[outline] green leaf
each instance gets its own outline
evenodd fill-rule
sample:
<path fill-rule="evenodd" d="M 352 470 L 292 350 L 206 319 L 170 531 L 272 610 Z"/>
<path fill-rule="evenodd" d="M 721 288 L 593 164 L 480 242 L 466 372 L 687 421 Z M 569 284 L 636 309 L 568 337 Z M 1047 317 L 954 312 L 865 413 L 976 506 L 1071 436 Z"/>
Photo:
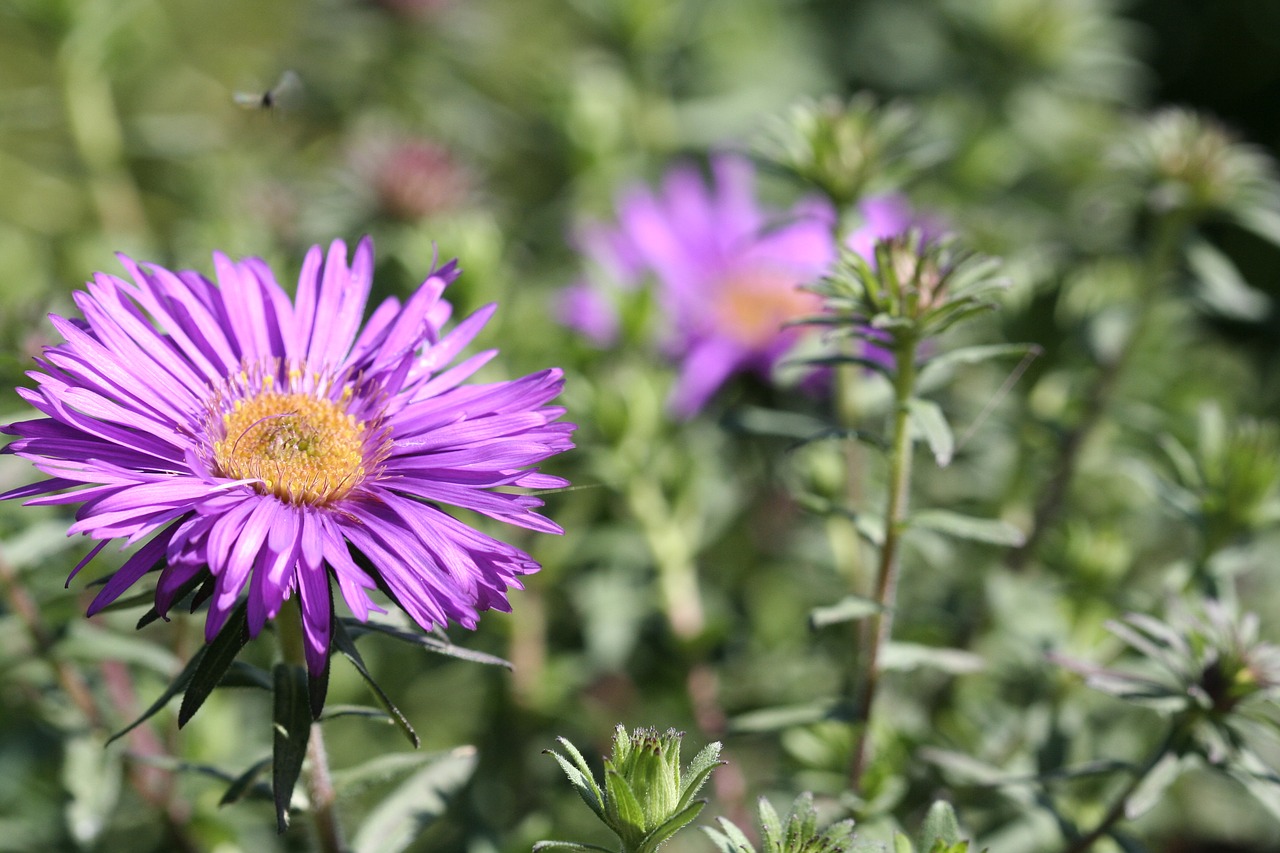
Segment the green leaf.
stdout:
<path fill-rule="evenodd" d="M 1236 220 L 1244 227 L 1276 246 L 1280 246 L 1280 211 L 1259 206 L 1250 206 L 1236 211 Z"/>
<path fill-rule="evenodd" d="M 1018 547 L 1025 543 L 1025 535 L 1014 525 L 999 519 L 982 519 L 964 515 L 947 510 L 932 509 L 918 511 L 910 516 L 908 523 L 911 528 L 926 529 L 958 538 L 1005 546 Z"/>
<path fill-rule="evenodd" d="M 178 724 L 181 728 L 192 718 L 220 681 L 249 639 L 246 612 L 247 604 L 242 603 L 232 614 L 212 642 L 205 647 L 206 651 L 190 678 L 190 683 L 186 690 L 179 710 Z"/>
<path fill-rule="evenodd" d="M 1039 355 L 1042 351 L 1039 346 L 1032 344 L 996 344 L 965 347 L 943 352 L 928 359 L 921 368 L 917 381 L 920 386 L 927 387 L 941 381 L 949 369 L 957 365 L 977 363 L 994 358 L 1009 357 L 1025 357 L 1029 355 Z"/>
<path fill-rule="evenodd" d="M 796 364 L 814 366 L 837 366 L 847 364 L 857 366 L 872 371 L 892 380 L 894 376 L 894 371 L 892 367 L 873 358 L 852 354 L 842 354 L 838 355 L 822 356 L 788 360 L 786 364 Z M 868 338 L 871 342 L 883 344 L 878 338 Z"/>
<path fill-rule="evenodd" d="M 938 800 L 931 805 L 919 830 L 916 843 L 921 850 L 933 851 L 939 843 L 948 847 L 962 841 L 958 822 L 954 809 L 949 802 Z"/>
<path fill-rule="evenodd" d="M 777 812 L 767 798 L 761 797 L 758 801 L 758 809 L 760 820 L 762 843 L 767 851 L 783 850 L 783 834 L 784 826 Z"/>
<path fill-rule="evenodd" d="M 498 666 L 511 669 L 512 665 L 509 661 L 496 656 L 454 645 L 448 641 L 447 635 L 440 634 L 436 636 L 408 632 L 391 625 L 374 621 L 361 622 L 352 618 L 344 618 L 335 621 L 344 624 L 350 637 L 355 639 L 369 632 L 377 632 L 401 641 L 416 645 L 434 653 L 482 664 Z"/>
<path fill-rule="evenodd" d="M 420 740 L 415 731 L 405 716 L 394 704 L 372 677 L 351 637 L 347 632 L 342 620 L 334 620 L 331 646 L 344 655 L 355 667 L 370 688 L 376 700 L 406 737 L 416 750 L 420 745 Z"/>
<path fill-rule="evenodd" d="M 333 772 L 332 777 L 335 789 L 344 797 L 353 795 L 374 786 L 404 779 L 410 774 L 436 762 L 450 758 L 450 752 L 398 752 L 377 756 L 357 766 Z"/>
<path fill-rule="evenodd" d="M 371 706 L 348 704 L 329 704 L 325 708 L 319 721 L 326 721 L 343 717 L 357 717 L 373 719 L 386 722 L 393 722 L 390 716 L 383 709 Z"/>
<path fill-rule="evenodd" d="M 946 467 L 952 459 L 955 446 L 953 433 L 941 409 L 935 402 L 918 398 L 913 398 L 908 401 L 908 412 L 911 422 L 927 442 L 939 467 Z"/>
<path fill-rule="evenodd" d="M 685 808 L 691 801 L 717 767 L 726 763 L 719 760 L 721 746 L 720 742 L 714 742 L 700 751 L 688 768 L 682 781 L 684 787 L 677 805 L 677 810 Z"/>
<path fill-rule="evenodd" d="M 224 793 L 219 802 L 220 807 L 237 802 L 251 792 L 260 793 L 266 797 L 270 798 L 270 792 L 264 784 L 259 784 L 258 779 L 272 762 L 272 756 L 266 756 L 253 764 L 234 780 Z"/>
<path fill-rule="evenodd" d="M 914 853 L 913 845 L 907 836 L 900 833 L 895 833 L 893 837 L 894 849 L 894 853 Z"/>
<path fill-rule="evenodd" d="M 356 853 L 399 853 L 408 847 L 437 819 L 445 813 L 449 800 L 473 775 L 477 760 L 475 747 L 465 746 L 456 748 L 410 776 L 376 806 L 357 831 L 351 846 Z"/>
<path fill-rule="evenodd" d="M 880 664 L 882 669 L 890 671 L 912 671 L 922 668 L 932 668 L 954 675 L 973 673 L 985 669 L 985 660 L 979 655 L 961 649 L 935 647 L 912 643 L 891 641 L 884 648 Z"/>
<path fill-rule="evenodd" d="M 776 731 L 798 725 L 805 725 L 826 720 L 843 719 L 848 715 L 849 710 L 844 699 L 826 699 L 807 704 L 770 708 L 749 712 L 733 717 L 729 723 L 729 730 L 735 733 Z"/>
<path fill-rule="evenodd" d="M 269 691 L 273 689 L 272 673 L 260 667 L 237 660 L 232 663 L 219 682 L 217 687 L 224 688 L 255 688 Z"/>
<path fill-rule="evenodd" d="M 536 842 L 532 848 L 533 853 L 540 853 L 540 851 L 562 850 L 575 851 L 603 851 L 603 853 L 616 853 L 610 849 L 593 844 L 567 841 L 548 840 Z"/>
<path fill-rule="evenodd" d="M 812 631 L 831 625 L 860 620 L 884 611 L 884 606 L 873 600 L 857 595 L 848 595 L 835 604 L 814 608 L 809 615 L 809 624 Z"/>
<path fill-rule="evenodd" d="M 606 797 L 611 817 L 616 817 L 616 821 L 610 821 L 611 826 L 623 841 L 625 848 L 641 843 L 644 836 L 645 819 L 642 805 L 639 801 L 629 783 L 620 773 L 610 767 L 605 770 Z"/>
<path fill-rule="evenodd" d="M 1221 315 L 1235 320 L 1256 321 L 1265 317 L 1270 309 L 1270 300 L 1262 293 L 1250 287 L 1238 270 L 1228 257 L 1203 239 L 1195 239 L 1187 248 L 1187 260 L 1192 272 L 1201 286 L 1198 294 L 1209 307 Z"/>
<path fill-rule="evenodd" d="M 1167 789 L 1182 774 L 1183 762 L 1180 756 L 1173 752 L 1167 752 L 1145 776 L 1131 795 L 1125 805 L 1125 817 L 1129 820 L 1136 819 L 1158 804 Z"/>
<path fill-rule="evenodd" d="M 572 785 L 586 804 L 603 820 L 605 819 L 605 804 L 598 786 L 590 774 L 582 771 L 570 764 L 568 760 L 552 750 L 543 751 L 552 756 L 561 767 Z"/>
<path fill-rule="evenodd" d="M 128 733 L 162 709 L 172 698 L 185 690 L 197 668 L 208 651 L 209 646 L 201 646 L 183 669 L 146 711 L 127 726 L 114 734 L 106 741 L 108 745 Z"/>
<path fill-rule="evenodd" d="M 680 810 L 646 835 L 637 853 L 652 853 L 663 843 L 695 819 L 706 805 L 706 800 L 697 800 Z"/>
<path fill-rule="evenodd" d="M 745 834 L 731 821 L 723 817 L 716 818 L 722 827 L 719 831 L 710 827 L 702 827 L 703 831 L 712 839 L 722 853 L 756 853 L 755 849 Z"/>
<path fill-rule="evenodd" d="M 307 686 L 306 668 L 279 662 L 273 669 L 273 723 L 272 788 L 276 811 L 278 832 L 283 833 L 289 826 L 289 808 L 293 792 L 304 761 L 312 723 Z"/>
<path fill-rule="evenodd" d="M 151 641 L 142 639 L 134 635 L 104 629 L 86 620 L 77 620 L 70 624 L 65 635 L 58 641 L 57 650 L 60 655 L 81 662 L 95 662 L 110 660 L 141 666 L 166 675 L 174 671 L 179 662 L 171 652 Z"/>
<path fill-rule="evenodd" d="M 105 750 L 101 741 L 93 735 L 80 735 L 67 738 L 64 742 L 62 772 L 62 780 L 69 796 L 65 813 L 67 828 L 81 850 L 96 847 L 93 843 L 108 826 L 117 808 L 123 775 L 120 750 Z"/>

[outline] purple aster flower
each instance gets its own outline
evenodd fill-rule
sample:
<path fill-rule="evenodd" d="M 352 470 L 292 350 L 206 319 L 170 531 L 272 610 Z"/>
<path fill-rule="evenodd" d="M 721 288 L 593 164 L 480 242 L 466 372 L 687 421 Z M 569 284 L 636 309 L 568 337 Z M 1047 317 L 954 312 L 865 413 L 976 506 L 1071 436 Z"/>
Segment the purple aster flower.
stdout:
<path fill-rule="evenodd" d="M 754 197 L 752 165 L 742 158 L 722 154 L 711 159 L 709 184 L 695 167 L 679 166 L 667 175 L 659 193 L 642 187 L 628 191 L 619 199 L 617 227 L 598 226 L 579 234 L 579 245 L 610 286 L 627 290 L 652 280 L 667 328 L 661 345 L 681 368 L 669 405 L 676 414 L 687 417 L 701 409 L 716 390 L 734 373 L 751 370 L 767 373 L 794 345 L 802 330 L 786 327 L 787 322 L 818 310 L 821 302 L 799 287 L 820 277 L 835 258 L 831 210 L 822 202 L 806 200 L 785 214 L 764 209 Z M 580 287 L 571 290 L 559 306 L 562 321 L 597 341 L 607 341 L 613 329 L 599 299 L 585 298 Z"/>
<path fill-rule="evenodd" d="M 561 529 L 535 511 L 541 501 L 496 487 L 561 487 L 565 482 L 529 467 L 572 446 L 562 408 L 547 405 L 563 385 L 559 369 L 489 384 L 461 384 L 496 354 L 490 349 L 447 367 L 490 318 L 495 306 L 483 308 L 443 333 L 451 308 L 440 295 L 458 273 L 455 261 L 435 270 L 408 300 L 385 299 L 361 327 L 374 269 L 372 244 L 360 242 L 349 267 L 343 241 L 307 253 L 292 303 L 263 261 L 214 255 L 217 284 L 191 271 L 173 272 L 120 257 L 133 282 L 100 273 L 74 298 L 85 319 L 50 318 L 66 342 L 47 348 L 22 396 L 45 416 L 2 427 L 16 437 L 5 450 L 31 460 L 48 479 L 0 495 L 0 499 L 34 496 L 33 504 L 81 504 L 70 531 L 102 540 L 71 576 L 113 539 L 142 544 L 106 582 L 88 609 L 98 613 L 146 574 L 158 570 L 154 607 L 162 617 L 195 584 L 209 600 L 205 637 L 211 641 L 243 601 L 251 637 L 295 594 L 300 598 L 308 666 L 314 676 L 325 667 L 331 640 L 333 579 L 351 612 L 363 621 L 374 606 L 366 592 L 378 587 L 425 629 L 452 621 L 474 628 L 481 609 L 509 609 L 505 592 L 539 567 L 527 554 L 469 527 L 440 508 L 449 504 L 534 530 L 557 533 Z"/>

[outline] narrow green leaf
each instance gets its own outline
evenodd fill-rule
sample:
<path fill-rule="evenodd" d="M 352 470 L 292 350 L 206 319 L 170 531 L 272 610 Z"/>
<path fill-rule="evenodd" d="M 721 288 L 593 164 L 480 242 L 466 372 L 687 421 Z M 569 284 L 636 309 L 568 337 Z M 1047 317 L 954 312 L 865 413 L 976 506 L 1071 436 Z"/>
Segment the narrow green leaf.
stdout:
<path fill-rule="evenodd" d="M 861 367 L 879 374 L 891 380 L 894 376 L 894 371 L 891 365 L 882 362 L 875 359 L 853 354 L 836 355 L 801 358 L 789 360 L 785 363 L 815 366 L 837 366 L 846 364 Z M 878 342 L 879 338 L 867 338 L 874 343 Z"/>
<path fill-rule="evenodd" d="M 377 756 L 356 766 L 333 772 L 332 778 L 335 789 L 344 797 L 351 796 L 371 787 L 401 780 L 413 773 L 439 761 L 449 759 L 451 752 L 424 753 L 416 751 L 391 753 Z"/>
<path fill-rule="evenodd" d="M 321 722 L 343 717 L 358 717 L 374 719 L 387 722 L 393 722 L 390 716 L 383 709 L 370 706 L 347 704 L 328 704 L 321 716 Z"/>
<path fill-rule="evenodd" d="M 676 813 L 646 835 L 639 848 L 638 853 L 652 853 L 663 843 L 669 839 L 677 832 L 694 820 L 706 805 L 706 800 L 699 800 L 691 803 Z"/>
<path fill-rule="evenodd" d="M 370 688 L 377 702 L 386 712 L 410 742 L 416 750 L 420 745 L 420 741 L 415 731 L 407 719 L 394 704 L 372 677 L 352 639 L 347 632 L 342 620 L 336 620 L 333 624 L 332 647 L 344 655 L 355 667 Z"/>
<path fill-rule="evenodd" d="M 243 602 L 232 614 L 214 640 L 206 646 L 206 652 L 202 657 L 199 665 L 192 674 L 179 710 L 178 724 L 181 728 L 191 719 L 221 680 L 249 638 L 246 611 L 247 605 Z"/>
<path fill-rule="evenodd" d="M 1266 295 L 1250 286 L 1233 263 L 1227 256 L 1203 239 L 1194 239 L 1186 249 L 1188 263 L 1200 286 L 1198 294 L 1209 307 L 1221 315 L 1235 320 L 1256 321 L 1265 317 L 1270 309 L 1270 301 Z"/>
<path fill-rule="evenodd" d="M 738 715 L 730 720 L 729 729 L 735 733 L 776 731 L 798 725 L 804 725 L 831 719 L 842 719 L 848 710 L 846 703 L 842 700 L 827 699 L 807 704 L 763 709 Z"/>
<path fill-rule="evenodd" d="M 1181 774 L 1184 766 L 1181 757 L 1173 752 L 1167 752 L 1145 776 L 1131 795 L 1125 805 L 1125 817 L 1130 820 L 1136 819 L 1159 803 L 1165 792 Z"/>
<path fill-rule="evenodd" d="M 79 620 L 71 622 L 65 633 L 58 641 L 57 650 L 60 656 L 80 662 L 94 662 L 110 660 L 136 665 L 167 675 L 177 668 L 178 660 L 170 651 L 136 635 L 107 630 L 87 620 Z"/>
<path fill-rule="evenodd" d="M 1236 211 L 1236 219 L 1242 226 L 1276 246 L 1280 246 L 1280 211 L 1260 206 L 1252 205 Z"/>
<path fill-rule="evenodd" d="M 289 826 L 289 808 L 293 792 L 304 761 L 312 722 L 308 697 L 306 668 L 279 662 L 273 669 L 273 725 L 272 788 L 276 811 L 278 832 L 283 833 Z"/>
<path fill-rule="evenodd" d="M 539 853 L 543 851 L 561 850 L 576 851 L 601 851 L 605 853 L 616 853 L 611 849 L 588 843 L 548 840 L 536 842 L 532 848 L 533 853 Z"/>
<path fill-rule="evenodd" d="M 702 827 L 703 831 L 708 835 L 719 848 L 721 853 L 756 853 L 755 849 L 745 834 L 731 821 L 723 817 L 716 818 L 722 827 L 719 831 L 710 827 Z"/>
<path fill-rule="evenodd" d="M 681 809 L 687 806 L 716 768 L 727 762 L 716 760 L 694 772 L 688 773 L 684 780 L 686 786 L 677 805 L 677 809 Z"/>
<path fill-rule="evenodd" d="M 977 518 L 941 509 L 920 510 L 912 515 L 908 521 L 909 527 L 930 530 L 958 538 L 998 545 L 1015 547 L 1020 546 L 1025 542 L 1025 536 L 1017 527 L 1003 520 Z"/>
<path fill-rule="evenodd" d="M 242 799 L 253 790 L 260 788 L 263 795 L 269 797 L 270 793 L 266 786 L 258 784 L 258 779 L 272 762 L 271 756 L 267 756 L 254 763 L 232 782 L 223 795 L 219 802 L 220 807 L 237 802 Z"/>
<path fill-rule="evenodd" d="M 979 655 L 961 649 L 936 647 L 906 642 L 891 641 L 884 648 L 881 660 L 882 669 L 890 671 L 911 671 L 923 668 L 931 668 L 955 675 L 967 674 L 979 671 L 985 668 L 985 660 Z"/>
<path fill-rule="evenodd" d="M 809 615 L 810 630 L 815 630 L 829 626 L 863 619 L 883 611 L 885 607 L 870 599 L 856 595 L 848 595 L 835 604 L 814 608 Z"/>
<path fill-rule="evenodd" d="M 269 691 L 273 689 L 272 674 L 266 670 L 236 659 L 231 665 L 218 683 L 218 687 L 227 688 L 255 688 Z"/>
<path fill-rule="evenodd" d="M 342 623 L 346 628 L 348 634 L 353 640 L 369 632 L 377 632 L 423 648 L 434 653 L 482 664 L 498 666 L 511 669 L 512 665 L 509 661 L 496 656 L 454 645 L 446 637 L 412 633 L 387 624 L 374 621 L 362 622 L 352 618 L 344 618 L 335 621 Z"/>
<path fill-rule="evenodd" d="M 997 344 L 965 347 L 943 352 L 929 358 L 922 366 L 918 378 L 919 386 L 929 387 L 943 379 L 947 371 L 956 366 L 979 363 L 988 359 L 1007 357 L 1023 357 L 1040 354 L 1041 348 L 1033 344 Z"/>
<path fill-rule="evenodd" d="M 946 467 L 953 458 L 955 443 L 953 433 L 941 409 L 935 402 L 918 398 L 913 398 L 908 401 L 908 413 L 911 421 L 917 430 L 925 439 L 930 448 L 939 467 Z"/>
<path fill-rule="evenodd" d="M 355 853 L 399 853 L 407 848 L 436 820 L 443 815 L 452 796 L 465 785 L 474 772 L 477 758 L 475 747 L 465 746 L 457 748 L 410 776 L 372 810 L 355 835 L 352 846 Z"/>
<path fill-rule="evenodd" d="M 566 759 L 551 749 L 543 752 L 552 756 L 562 768 L 574 788 L 586 804 L 603 820 L 605 816 L 605 806 L 598 787 L 590 775 L 584 773 L 576 768 Z"/>
<path fill-rule="evenodd" d="M 900 833 L 895 833 L 893 837 L 894 849 L 894 853 L 914 853 L 913 845 L 907 836 Z"/>
<path fill-rule="evenodd" d="M 764 797 L 760 797 L 758 801 L 758 808 L 762 837 L 762 842 L 767 850 L 783 850 L 783 824 L 777 812 L 769 801 Z"/>
<path fill-rule="evenodd" d="M 90 734 L 81 734 L 64 738 L 63 745 L 61 778 L 69 796 L 64 813 L 66 827 L 77 843 L 74 848 L 89 849 L 99 846 L 94 843 L 107 828 L 117 809 L 123 776 L 122 753 L 117 750 L 106 750 L 97 736 Z"/>
<path fill-rule="evenodd" d="M 682 799 L 688 795 L 690 791 L 696 792 L 706 779 L 698 780 L 700 776 L 723 763 L 719 758 L 723 745 L 719 742 L 712 742 L 699 751 L 691 761 L 685 771 L 683 783 L 685 790 L 682 794 Z"/>
<path fill-rule="evenodd" d="M 948 801 L 938 800 L 930 806 L 917 836 L 916 845 L 919 849 L 931 851 L 939 844 L 948 847 L 962 841 L 958 821 L 953 807 Z"/>
<path fill-rule="evenodd" d="M 108 745 L 128 733 L 162 709 L 172 698 L 184 691 L 208 650 L 209 646 L 201 646 L 182 670 L 162 693 L 144 713 L 123 729 L 115 733 L 106 741 Z"/>
<path fill-rule="evenodd" d="M 618 820 L 610 823 L 622 839 L 625 847 L 631 847 L 643 841 L 645 820 L 642 806 L 627 780 L 611 767 L 605 770 L 605 788 L 609 807 Z"/>

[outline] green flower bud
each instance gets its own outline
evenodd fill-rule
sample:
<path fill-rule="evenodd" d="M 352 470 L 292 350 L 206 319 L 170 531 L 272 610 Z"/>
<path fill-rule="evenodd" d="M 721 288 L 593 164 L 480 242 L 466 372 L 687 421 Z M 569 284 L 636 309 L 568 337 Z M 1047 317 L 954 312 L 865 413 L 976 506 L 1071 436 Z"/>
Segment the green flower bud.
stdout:
<path fill-rule="evenodd" d="M 694 819 L 706 803 L 694 797 L 716 767 L 723 763 L 718 760 L 721 745 L 717 742 L 706 746 L 682 772 L 680 764 L 682 733 L 670 729 L 660 735 L 654 728 L 637 729 L 630 733 L 620 724 L 615 730 L 611 756 L 605 760 L 603 785 L 597 783 L 580 752 L 567 739 L 557 739 L 569 757 L 548 750 L 559 763 L 582 798 L 619 839 L 622 853 L 650 853 Z M 544 841 L 535 846 L 534 850 L 570 849 L 581 850 L 583 846 L 570 842 Z"/>

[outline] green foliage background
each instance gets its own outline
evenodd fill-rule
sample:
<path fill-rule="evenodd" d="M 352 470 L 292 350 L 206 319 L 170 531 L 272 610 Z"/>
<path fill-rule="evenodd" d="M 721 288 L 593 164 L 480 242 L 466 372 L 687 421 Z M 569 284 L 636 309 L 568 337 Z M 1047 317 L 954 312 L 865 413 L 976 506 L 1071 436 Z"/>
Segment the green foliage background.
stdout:
<path fill-rule="evenodd" d="M 1230 265 L 1217 278 L 1183 263 L 1169 288 L 1141 295 L 1132 273 L 1147 235 L 1104 167 L 1144 112 L 1180 94 L 1223 114 L 1264 146 L 1280 143 L 1274 104 L 1274 3 L 1144 3 L 1123 10 L 1101 0 L 384 0 L 0 0 L 0 421 L 26 416 L 13 389 L 52 334 L 45 313 L 73 314 L 70 293 L 95 271 L 118 272 L 112 253 L 209 273 L 211 251 L 262 256 L 288 282 L 309 244 L 373 235 L 380 292 L 406 294 L 439 256 L 459 257 L 464 275 L 448 292 L 461 314 L 494 300 L 502 307 L 478 344 L 502 347 L 492 378 L 563 365 L 580 449 L 549 466 L 580 488 L 546 497 L 563 539 L 499 530 L 544 563 L 507 614 L 489 614 L 476 633 L 450 632 L 455 643 L 512 660 L 514 672 L 452 660 L 371 637 L 360 643 L 372 671 L 424 740 L 416 759 L 393 727 L 350 716 L 328 723 L 331 758 L 339 772 L 364 768 L 340 802 L 348 826 L 411 827 L 403 849 L 506 853 L 551 836 L 604 842 L 546 750 L 559 735 L 600 756 L 616 723 L 685 729 L 690 752 L 720 738 L 729 764 L 712 779 L 708 811 L 747 825 L 757 795 L 783 803 L 807 788 L 829 806 L 841 795 L 850 736 L 841 724 L 809 721 L 846 674 L 849 634 L 841 627 L 810 630 L 809 613 L 850 590 L 833 559 L 827 520 L 800 509 L 795 494 L 822 490 L 840 464 L 836 448 L 795 449 L 771 411 L 821 417 L 825 403 L 741 380 L 700 420 L 674 425 L 661 409 L 671 373 L 642 350 L 597 351 L 552 321 L 554 293 L 584 275 L 569 234 L 585 220 L 608 219 L 620 186 L 657 177 L 673 159 L 764 139 L 799 98 L 867 91 L 914 107 L 929 156 L 921 169 L 876 180 L 956 224 L 969 244 L 1005 259 L 1012 284 L 1004 311 L 967 334 L 976 342 L 1036 342 L 1045 352 L 990 413 L 1009 363 L 961 370 L 939 399 L 960 433 L 976 428 L 955 464 L 917 479 L 919 501 L 1027 527 L 1056 453 L 1118 335 L 1142 312 L 1149 326 L 1081 460 L 1061 517 L 1022 570 L 1008 570 L 1001 549 L 920 534 L 907 554 L 897 637 L 955 653 L 903 659 L 888 681 L 867 833 L 914 825 L 938 794 L 954 800 L 966 825 L 994 851 L 1056 850 L 1054 821 L 1029 789 L 984 785 L 957 752 L 1013 778 L 1105 757 L 1137 760 L 1152 743 L 1149 713 L 1086 692 L 1045 653 L 1104 660 L 1120 652 L 1101 622 L 1127 610 L 1158 611 L 1202 561 L 1212 561 L 1276 638 L 1275 444 L 1253 457 L 1264 494 L 1223 540 L 1204 550 L 1201 521 L 1168 510 L 1174 473 L 1156 443 L 1161 435 L 1194 447 L 1207 401 L 1229 422 L 1273 416 L 1280 398 L 1277 248 L 1234 221 L 1207 220 L 1199 234 Z M 8 597 L 0 619 L 0 850 L 166 850 L 307 849 L 301 828 L 277 839 L 269 800 L 217 808 L 226 785 L 200 771 L 166 774 L 173 761 L 238 774 L 270 751 L 269 699 L 253 689 L 220 691 L 179 735 L 170 707 L 146 736 L 101 744 L 148 705 L 201 641 L 198 618 L 131 630 L 140 610 L 83 620 L 91 588 L 62 582 L 87 545 L 65 539 L 61 513 L 0 505 L 0 555 Z M 1152 846 L 1192 834 L 1279 849 L 1277 822 L 1219 776 L 1185 775 L 1134 831 Z M 390 144 L 426 137 L 450 153 L 430 190 L 449 203 L 407 215 L 378 184 Z M 702 627 L 681 636 L 659 579 L 679 565 L 696 568 Z M 1111 788 L 1105 776 L 1063 783 L 1061 807 L 1085 823 Z M 329 702 L 369 704 L 360 676 L 339 660 Z M 102 713 L 95 721 L 69 700 L 59 662 L 79 672 Z M 270 110 L 245 108 L 288 71 L 299 80 Z M 770 172 L 761 192 L 781 204 L 805 190 Z M 0 491 L 27 481 L 29 465 L 1 457 Z M 47 635 L 33 636 L 14 595 L 29 595 Z M 391 792 L 408 777 L 425 792 L 396 812 Z M 671 842 L 673 852 L 711 848 L 694 832 Z M 865 491 L 878 495 L 885 473 L 868 460 Z M 885 403 L 870 387 L 862 404 L 872 418 Z M 267 663 L 272 644 L 259 641 L 246 654 Z M 418 835 L 413 809 L 438 817 Z"/>

